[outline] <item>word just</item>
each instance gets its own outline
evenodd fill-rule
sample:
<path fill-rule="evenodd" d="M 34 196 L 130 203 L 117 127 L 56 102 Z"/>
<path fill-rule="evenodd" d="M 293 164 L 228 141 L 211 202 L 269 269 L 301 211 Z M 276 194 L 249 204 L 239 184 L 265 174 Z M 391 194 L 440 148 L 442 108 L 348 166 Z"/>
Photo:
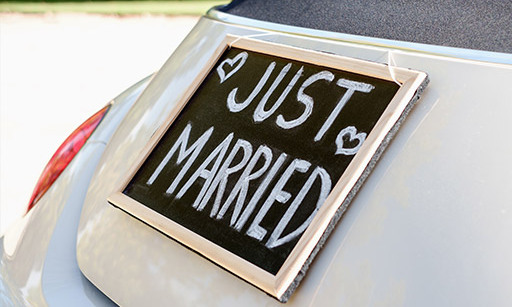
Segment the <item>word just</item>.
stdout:
<path fill-rule="evenodd" d="M 258 104 L 253 114 L 253 118 L 256 123 L 264 121 L 276 112 L 303 74 L 304 66 L 300 67 L 278 98 L 272 106 L 268 106 L 270 97 L 291 69 L 293 63 L 288 63 L 281 70 Z M 285 119 L 282 114 L 277 115 L 276 124 L 283 129 L 290 129 L 301 125 L 311 116 L 314 105 L 314 99 L 304 91 L 313 84 L 322 80 L 331 83 L 335 78 L 334 73 L 324 70 L 307 77 L 300 86 L 297 93 L 297 102 L 303 105 L 304 110 L 302 114 L 293 119 Z M 315 142 L 320 141 L 336 119 L 346 104 L 355 92 L 369 93 L 374 89 L 373 85 L 341 78 L 336 81 L 336 85 L 347 90 L 342 96 L 317 133 L 314 138 Z M 241 102 L 237 101 L 237 97 L 238 87 L 233 88 L 230 92 L 227 98 L 227 108 L 234 113 L 242 111 L 251 104 L 261 91 L 268 81 L 276 65 L 276 62 L 271 62 L 263 75 L 248 97 Z M 357 133 L 357 129 L 353 126 L 348 126 L 340 131 L 336 139 L 337 150 L 336 154 L 352 155 L 356 153 L 368 135 L 364 132 Z M 247 52 L 241 52 L 231 59 L 226 59 L 219 64 L 217 68 L 217 73 L 220 79 L 221 84 L 242 68 L 249 56 Z M 343 148 L 343 136 L 348 136 L 351 141 L 358 139 L 358 145 L 354 148 Z M 226 75 L 225 66 L 231 67 L 231 69 Z"/>
<path fill-rule="evenodd" d="M 289 157 L 286 153 L 281 153 L 276 159 L 272 150 L 266 145 L 260 145 L 255 151 L 251 142 L 241 139 L 234 141 L 234 132 L 230 134 L 208 154 L 204 160 L 197 169 L 190 169 L 214 132 L 214 127 L 211 127 L 189 146 L 189 139 L 192 126 L 189 122 L 164 158 L 146 182 L 150 187 L 172 159 L 180 169 L 165 193 L 180 199 L 188 192 L 190 187 L 197 181 L 202 187 L 192 205 L 197 211 L 202 211 L 215 193 L 215 199 L 209 215 L 213 218 L 219 220 L 223 219 L 231 206 L 235 202 L 229 223 L 230 227 L 240 232 L 258 206 L 259 210 L 248 228 L 245 234 L 259 241 L 263 240 L 268 231 L 273 231 L 265 244 L 267 248 L 271 249 L 289 242 L 303 233 L 309 225 L 331 191 L 332 183 L 331 178 L 325 169 L 319 166 L 314 166 L 306 160 Z M 276 203 L 287 204 L 292 198 L 292 194 L 284 190 L 287 183 L 297 172 L 306 174 L 311 168 L 312 170 L 308 178 L 295 196 L 284 214 L 273 230 L 267 230 L 260 225 L 271 207 Z M 283 236 L 283 232 L 296 213 L 308 193 L 315 192 L 312 186 L 318 179 L 320 184 L 317 201 L 314 208 L 302 208 L 312 213 L 296 229 Z M 236 183 L 223 203 L 222 201 L 227 184 L 230 177 L 235 177 Z M 249 186 L 257 181 L 259 185 L 252 196 L 248 199 Z M 267 190 L 271 191 L 261 205 L 262 198 Z M 242 159 L 234 164 L 235 157 L 242 155 Z M 238 179 L 234 176 L 241 171 Z M 270 187 L 271 182 L 276 182 L 274 186 Z M 185 177 L 186 182 L 182 183 Z"/>

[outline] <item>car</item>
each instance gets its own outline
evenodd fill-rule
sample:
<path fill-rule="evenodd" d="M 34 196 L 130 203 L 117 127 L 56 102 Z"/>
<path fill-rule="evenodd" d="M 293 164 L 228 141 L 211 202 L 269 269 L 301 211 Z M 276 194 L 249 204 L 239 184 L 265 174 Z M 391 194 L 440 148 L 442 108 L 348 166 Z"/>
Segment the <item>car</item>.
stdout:
<path fill-rule="evenodd" d="M 234 1 L 227 5 L 210 9 L 159 71 L 130 88 L 74 131 L 47 165 L 35 189 L 25 216 L 12 225 L 0 240 L 0 301 L 2 306 L 45 305 L 57 306 L 264 305 L 454 305 L 511 305 L 512 248 L 508 241 L 512 230 L 511 162 L 509 85 L 512 80 L 512 6 L 509 2 L 431 2 L 375 1 L 356 3 L 349 1 Z"/>

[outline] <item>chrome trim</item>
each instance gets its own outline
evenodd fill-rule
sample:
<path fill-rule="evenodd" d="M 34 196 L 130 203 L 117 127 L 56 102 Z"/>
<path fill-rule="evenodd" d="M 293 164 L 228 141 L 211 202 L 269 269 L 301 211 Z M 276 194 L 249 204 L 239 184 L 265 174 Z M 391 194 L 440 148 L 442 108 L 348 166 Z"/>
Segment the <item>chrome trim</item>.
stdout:
<path fill-rule="evenodd" d="M 470 60 L 503 64 L 512 64 L 512 54 L 459 48 L 400 41 L 370 37 L 319 30 L 281 24 L 242 17 L 222 12 L 217 10 L 223 6 L 217 6 L 209 10 L 206 15 L 207 17 L 217 21 L 256 28 L 291 34 L 297 34 L 311 37 L 327 39 L 360 44 L 418 52 L 434 55 Z"/>

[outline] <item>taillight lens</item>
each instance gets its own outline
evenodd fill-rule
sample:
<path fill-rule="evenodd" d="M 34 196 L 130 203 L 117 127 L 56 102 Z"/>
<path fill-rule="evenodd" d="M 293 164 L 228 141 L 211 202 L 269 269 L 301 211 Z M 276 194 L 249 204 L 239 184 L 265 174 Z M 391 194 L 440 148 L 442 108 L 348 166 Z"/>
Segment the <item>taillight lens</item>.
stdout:
<path fill-rule="evenodd" d="M 31 210 L 34 205 L 45 193 L 57 179 L 76 155 L 99 124 L 111 105 L 108 105 L 102 109 L 88 119 L 74 131 L 67 138 L 56 151 L 44 169 L 37 183 L 30 200 L 27 210 L 27 212 Z"/>

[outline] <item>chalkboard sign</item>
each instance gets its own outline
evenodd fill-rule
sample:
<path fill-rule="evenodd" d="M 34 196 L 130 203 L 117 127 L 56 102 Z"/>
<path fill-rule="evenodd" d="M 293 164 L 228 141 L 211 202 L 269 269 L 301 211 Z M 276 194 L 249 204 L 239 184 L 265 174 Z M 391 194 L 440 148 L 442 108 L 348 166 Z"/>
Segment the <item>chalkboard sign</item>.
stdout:
<path fill-rule="evenodd" d="M 108 198 L 110 202 L 285 302 L 294 287 L 294 280 L 306 263 L 312 259 L 317 242 L 326 234 L 327 226 L 344 211 L 352 194 L 364 178 L 363 174 L 388 135 L 403 117 L 427 79 L 424 73 L 394 67 L 391 75 L 388 66 L 274 44 L 228 37 L 216 53 L 197 84 L 192 85 L 190 93 L 170 116 L 169 122 L 150 143 L 119 192 Z"/>

